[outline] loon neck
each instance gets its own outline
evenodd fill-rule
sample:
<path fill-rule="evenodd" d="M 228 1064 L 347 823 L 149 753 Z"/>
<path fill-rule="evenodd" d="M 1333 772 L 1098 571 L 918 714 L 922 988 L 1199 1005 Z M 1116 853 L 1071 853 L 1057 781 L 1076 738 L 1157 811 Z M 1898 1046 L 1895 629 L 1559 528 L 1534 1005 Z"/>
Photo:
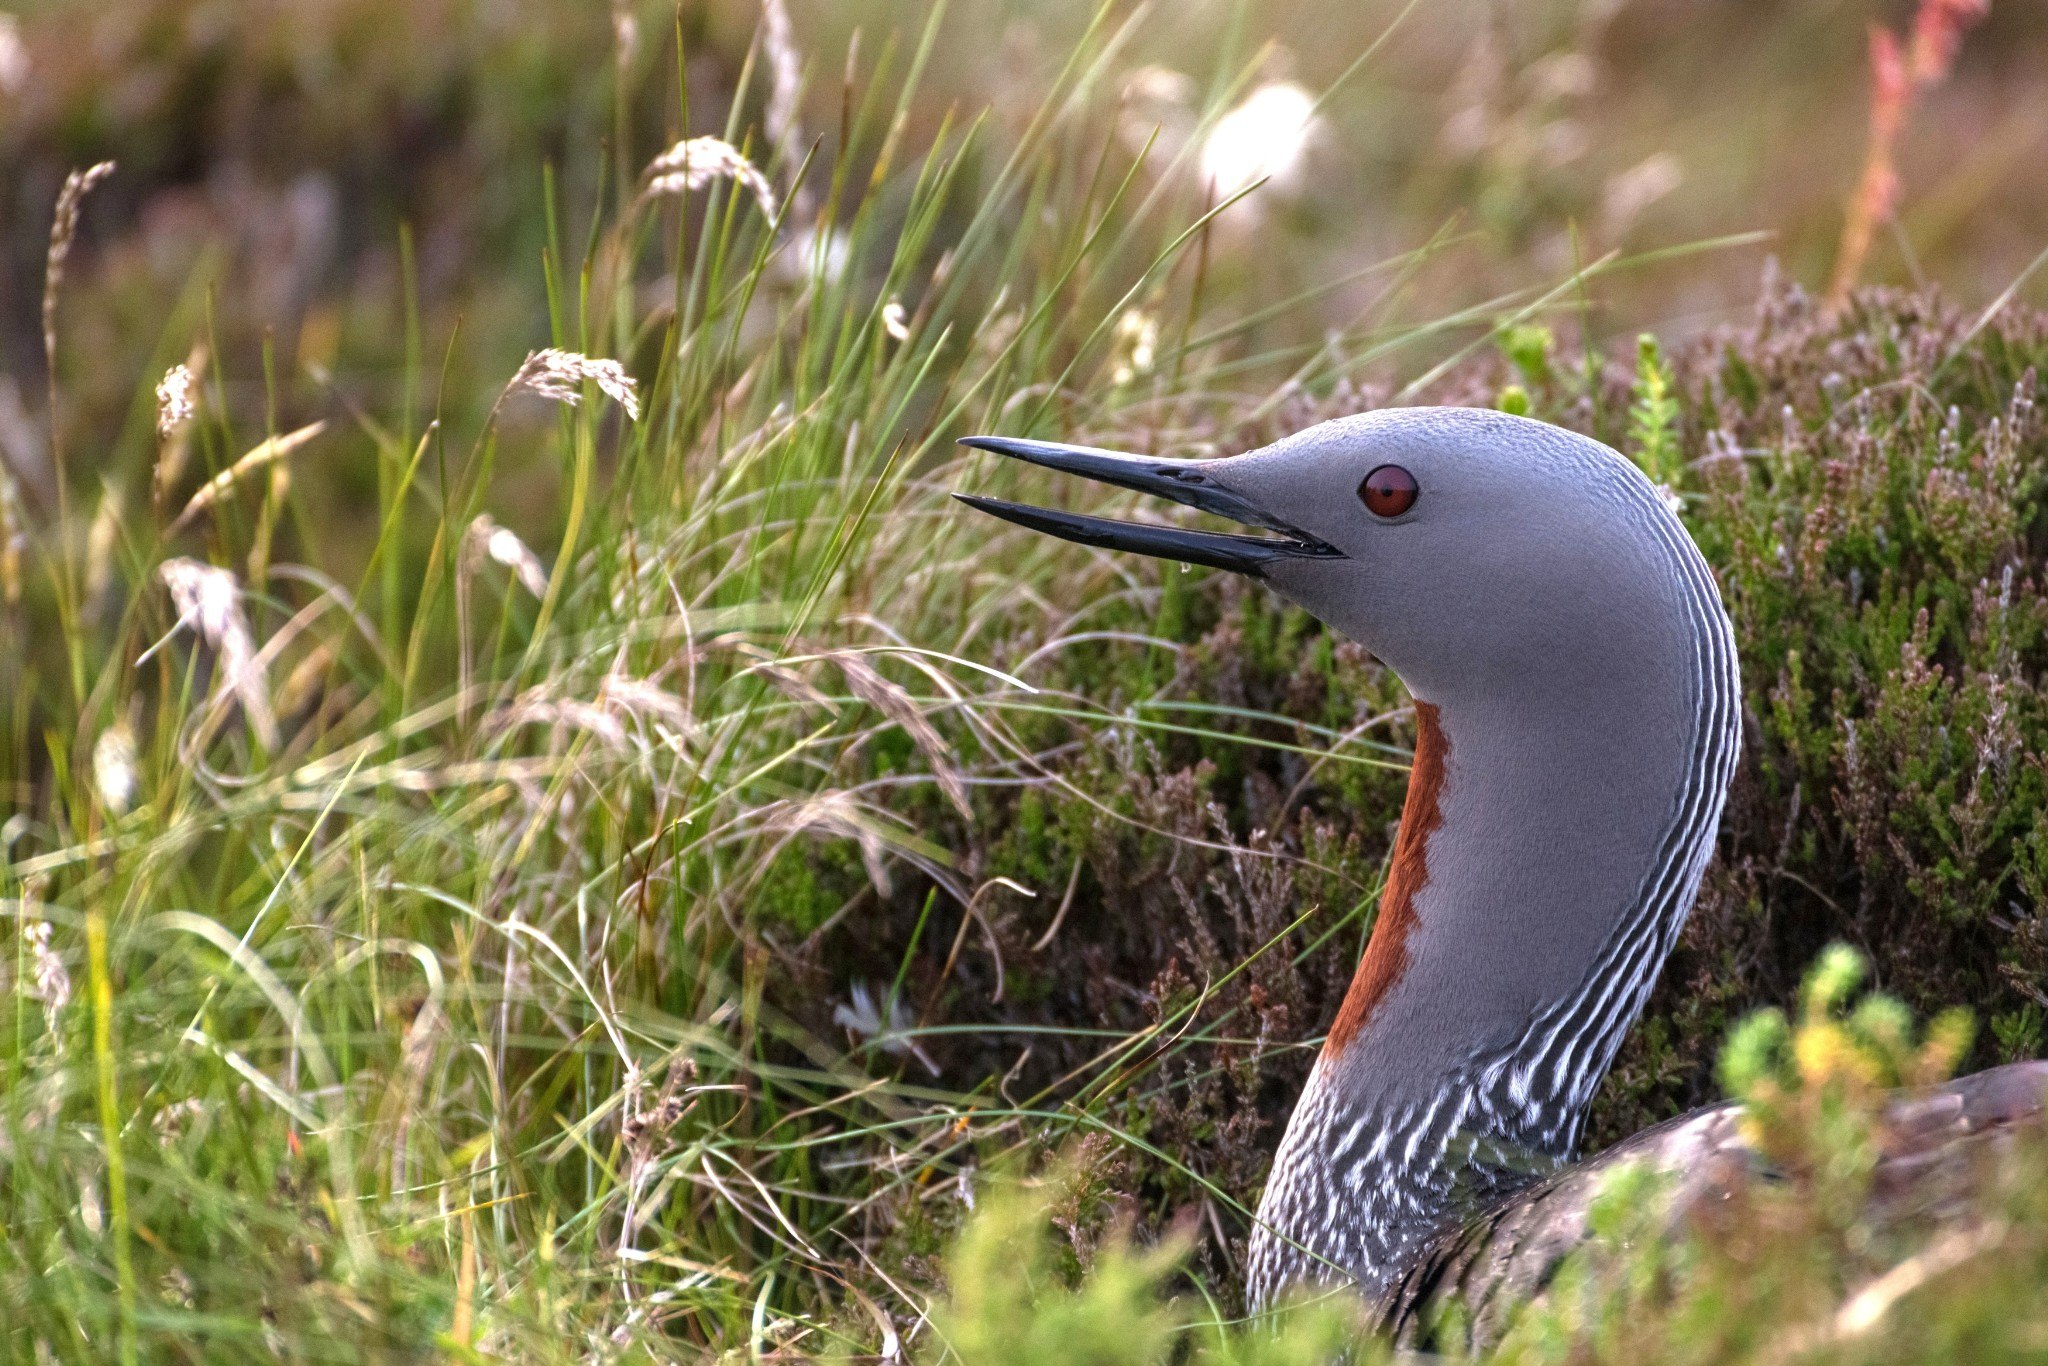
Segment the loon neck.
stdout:
<path fill-rule="evenodd" d="M 1276 1158 L 1251 1244 L 1251 1295 L 1263 1303 L 1289 1283 L 1347 1274 L 1378 1291 L 1420 1242 L 1472 1202 L 1519 1184 L 1572 1155 L 1587 1106 L 1682 927 L 1710 851 L 1740 737 L 1732 634 L 1702 565 L 1665 629 L 1606 644 L 1613 657 L 1572 671 L 1576 688 L 1529 678 L 1517 686 L 1417 699 L 1415 764 L 1373 934 Z M 1614 680 L 1586 697 L 1586 676 Z"/>
<path fill-rule="evenodd" d="M 1676 929 L 1689 906 L 1670 895 L 1668 874 L 1702 842 L 1702 800 L 1716 785 L 1693 741 L 1696 700 L 1679 691 L 1665 702 L 1643 697 L 1613 708 L 1571 706 L 1572 715 L 1531 714 L 1528 705 L 1487 709 L 1418 701 L 1415 767 L 1373 934 L 1325 1044 L 1321 1067 L 1360 1103 L 1398 1106 L 1434 1098 L 1478 1058 L 1501 1059 L 1535 1043 L 1530 1024 L 1626 974 L 1644 987 L 1663 957 L 1617 960 L 1630 928 Z M 1590 1099 L 1561 1078 L 1550 1090 L 1556 1104 Z M 1584 1073 L 1584 1057 L 1555 1056 L 1552 1065 Z M 1583 1039 L 1579 1051 L 1602 1042 L 1596 1033 Z"/>

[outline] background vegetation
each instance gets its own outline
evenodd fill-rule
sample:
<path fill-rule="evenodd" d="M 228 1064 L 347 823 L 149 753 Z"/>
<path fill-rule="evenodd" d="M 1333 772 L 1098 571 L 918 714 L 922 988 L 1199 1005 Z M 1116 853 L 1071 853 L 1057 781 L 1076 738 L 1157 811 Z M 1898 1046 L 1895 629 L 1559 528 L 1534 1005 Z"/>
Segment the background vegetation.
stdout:
<path fill-rule="evenodd" d="M 48 4 L 0 23 L 0 412 L 7 988 L 0 1028 L 0 1341 L 22 1359 L 675 1359 L 847 1353 L 1067 1358 L 1317 1361 L 1356 1324 L 1326 1304 L 1274 1339 L 1231 1332 L 1242 1240 L 1273 1142 L 1370 925 L 1411 734 L 1399 684 L 1367 656 L 1241 582 L 1083 552 L 967 518 L 949 491 L 1101 499 L 952 449 L 952 436 L 988 429 L 1195 455 L 1243 449 L 1321 418 L 1396 401 L 1503 404 L 1601 436 L 1674 485 L 1738 622 L 1749 706 L 1745 761 L 1703 902 L 1599 1105 L 1596 1142 L 1721 1095 L 1720 1041 L 1753 1006 L 1788 1005 L 1824 944 L 1856 944 L 1881 987 L 1921 1013 L 1967 1003 L 1980 1025 L 1963 1068 L 2042 1053 L 2048 993 L 2044 417 L 2041 154 L 2048 25 L 2015 4 L 1973 29 L 1896 144 L 1900 196 L 1861 269 L 1885 287 L 1822 303 L 1868 137 L 1868 22 L 1914 17 L 1850 4 L 1214 7 L 697 5 Z M 2041 1350 L 2039 1189 L 2024 1155 L 1985 1194 L 1980 1228 L 1861 1334 L 1827 1335 L 1862 1285 L 1938 1245 L 1938 1226 L 1879 1243 L 1818 1197 L 1670 1252 L 1619 1196 L 1606 1226 L 1627 1255 L 1527 1325 L 1528 1358 L 1905 1357 Z"/>

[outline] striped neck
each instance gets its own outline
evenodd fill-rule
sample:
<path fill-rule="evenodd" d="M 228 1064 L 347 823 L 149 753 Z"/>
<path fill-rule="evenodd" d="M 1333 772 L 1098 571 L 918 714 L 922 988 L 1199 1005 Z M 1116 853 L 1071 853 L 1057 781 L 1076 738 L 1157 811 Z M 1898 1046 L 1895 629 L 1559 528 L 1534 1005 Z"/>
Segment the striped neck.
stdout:
<path fill-rule="evenodd" d="M 1588 1105 L 1655 982 L 1697 893 L 1740 745 L 1740 704 L 1732 633 L 1706 566 L 1674 521 L 1665 533 L 1672 570 L 1667 610 L 1645 614 L 1641 630 L 1580 648 L 1555 681 L 1536 673 L 1507 688 L 1417 700 L 1417 746 L 1407 801 L 1370 942 L 1276 1156 L 1251 1240 L 1248 1291 L 1254 1305 L 1270 1304 L 1290 1283 L 1354 1278 L 1370 1296 L 1387 1288 L 1427 1238 L 1463 1213 L 1540 1175 L 1574 1154 Z M 1588 696 L 1586 678 L 1608 680 Z"/>

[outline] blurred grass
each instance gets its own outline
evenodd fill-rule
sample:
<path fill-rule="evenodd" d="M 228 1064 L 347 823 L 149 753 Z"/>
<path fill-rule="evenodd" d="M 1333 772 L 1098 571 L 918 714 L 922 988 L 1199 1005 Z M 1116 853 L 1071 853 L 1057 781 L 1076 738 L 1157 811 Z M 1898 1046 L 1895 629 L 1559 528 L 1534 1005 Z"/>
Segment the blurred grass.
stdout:
<path fill-rule="evenodd" d="M 952 489 L 1051 494 L 1038 475 L 957 462 L 951 436 L 997 428 L 1203 453 L 1398 394 L 1494 401 L 1508 351 L 1534 411 L 1628 444 L 1632 390 L 1591 355 L 1648 318 L 1680 337 L 1754 293 L 1755 245 L 1705 249 L 1714 234 L 1770 225 L 1795 272 L 1819 279 L 1854 162 L 1861 19 L 1840 6 L 1582 9 L 1326 12 L 1320 26 L 1258 7 L 874 10 L 853 53 L 845 10 L 798 8 L 793 69 L 755 42 L 752 7 L 315 4 L 51 4 L 25 16 L 29 79 L 0 103 L 7 214 L 0 427 L 25 532 L 1 621 L 11 1019 L 0 1025 L 0 1297 L 11 1356 L 635 1359 L 870 1348 L 919 1324 L 980 1166 L 1069 1144 L 1096 1196 L 1069 1234 L 1087 1252 L 1114 1219 L 1200 1218 L 1195 1275 L 1224 1300 L 1265 1140 L 1368 923 L 1405 751 L 1399 688 L 1370 661 L 1239 588 L 998 534 L 952 512 Z M 1690 351 L 1647 427 L 1695 456 L 1717 422 L 1751 441 L 1780 396 L 1820 415 L 1818 357 L 1854 339 L 1961 335 L 1876 306 L 1841 339 L 1814 321 L 1740 404 L 1715 387 L 1713 342 Z M 1387 44 L 1331 93 L 1307 158 L 1236 205 L 1202 184 L 1203 133 L 1256 86 L 1290 76 L 1321 92 L 1384 35 Z M 2004 288 L 2038 188 L 1986 151 L 1930 191 L 1955 219 L 1915 253 L 1972 298 Z M 2001 56 L 2048 37 L 2000 13 L 1926 135 L 2024 150 L 2037 67 Z M 59 306 L 54 413 L 40 392 L 39 295 L 49 206 L 66 171 L 106 154 L 122 166 L 91 198 Z M 713 133 L 743 149 L 772 180 L 772 216 L 734 182 L 643 201 L 641 167 L 678 137 Z M 621 360 L 638 382 L 638 421 L 590 385 L 574 408 L 505 389 L 523 354 L 542 345 Z M 2003 316 L 1942 382 L 1980 442 L 2039 341 Z M 1615 1114 L 1693 1099 L 1712 1038 L 1627 1058 Z M 1773 490 L 1700 523 L 1765 540 L 1830 454 L 1816 438 Z M 1668 130 L 1689 130 L 1681 188 L 1627 216 L 1601 207 Z M 1957 584 L 2012 557 L 2004 539 L 1911 524 Z M 1761 631 L 1784 630 L 1833 580 L 1776 581 L 1746 561 Z M 197 418 L 161 436 L 151 389 L 172 363 L 203 356 Z M 326 429 L 181 519 L 195 492 L 252 450 L 318 419 Z M 163 568 L 184 559 L 235 576 L 182 622 Z M 1835 756 L 1804 714 L 1783 731 L 1819 795 Z M 1755 39 L 1755 68 L 1672 74 L 1733 33 Z M 1798 969 L 1779 962 L 1693 1004 L 1729 1013 Z M 1939 422 L 1910 408 L 1899 479 L 1944 449 Z M 1994 1005 L 2025 1046 L 2032 962 L 2008 948 L 2020 984 Z M 1840 117 L 1781 147 L 1779 114 L 1831 100 Z M 1811 950 L 1820 921 L 1779 913 L 1786 951 Z M 1777 873 L 1839 870 L 1830 845 Z M 54 515 L 55 450 L 73 516 Z"/>
<path fill-rule="evenodd" d="M 237 354 L 245 408 L 265 402 L 254 361 L 267 339 L 287 392 L 310 370 L 365 407 L 424 421 L 421 370 L 445 376 L 442 402 L 474 402 L 522 353 L 541 305 L 536 264 L 546 243 L 543 182 L 552 167 L 562 228 L 575 239 L 603 194 L 682 132 L 752 124 L 766 111 L 764 87 L 733 101 L 757 11 L 741 0 L 684 7 L 352 0 L 226 6 L 194 0 L 45 1 L 22 16 L 29 74 L 0 107 L 1 298 L 37 296 L 47 209 L 66 170 L 112 155 L 124 165 L 86 231 L 105 250 L 78 297 L 105 299 L 72 322 L 73 353 L 118 360 L 66 376 L 71 405 L 98 425 L 129 409 L 130 376 L 166 362 L 202 308 Z M 1866 25 L 1902 21 L 1898 6 L 1813 0 L 1781 5 L 1660 3 L 1434 4 L 1385 35 L 1400 7 L 1244 3 L 1178 5 L 1170 22 L 1139 22 L 1119 41 L 1101 97 L 1127 154 L 1158 126 L 1162 155 L 1244 80 L 1293 80 L 1320 94 L 1376 39 L 1387 47 L 1367 78 L 1345 82 L 1324 107 L 1325 131 L 1296 184 L 1269 192 L 1254 250 L 1212 251 L 1203 288 L 1215 306 L 1268 314 L 1244 337 L 1253 353 L 1351 327 L 1383 298 L 1384 278 L 1356 273 L 1414 248 L 1454 221 L 1456 240 L 1403 279 L 1425 318 L 1559 278 L 1601 254 L 1768 229 L 1768 244 L 1612 281 L 1589 301 L 1599 341 L 1655 325 L 1673 340 L 1738 313 L 1752 294 L 1763 249 L 1808 282 L 1824 281 L 1864 148 Z M 2048 149 L 2048 26 L 2026 5 L 1998 6 L 1907 134 L 1901 232 L 1880 244 L 1873 279 L 1940 279 L 1966 299 L 1989 300 L 2035 255 L 2048 204 L 2027 166 Z M 1093 6 L 963 0 L 905 112 L 904 138 L 925 146 L 951 110 L 989 108 L 991 137 L 1014 139 L 1038 109 Z M 871 166 L 837 135 L 842 71 L 871 69 L 887 34 L 918 29 L 924 6 L 797 4 L 803 121 L 823 168 L 846 156 L 855 195 Z M 28 385 L 38 369 L 32 309 L 14 307 L 0 326 L 0 371 Z M 621 67 L 615 17 L 630 18 L 636 38 Z M 437 354 L 408 361 L 407 340 L 432 338 Z M 363 505 L 366 489 L 342 486 L 345 505 Z"/>

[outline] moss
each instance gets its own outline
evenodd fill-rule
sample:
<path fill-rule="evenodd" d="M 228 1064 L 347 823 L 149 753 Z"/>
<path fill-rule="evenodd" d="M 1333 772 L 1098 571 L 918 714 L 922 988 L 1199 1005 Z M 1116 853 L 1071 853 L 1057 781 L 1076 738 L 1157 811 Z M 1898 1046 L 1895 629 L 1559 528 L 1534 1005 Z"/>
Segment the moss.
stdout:
<path fill-rule="evenodd" d="M 770 861 L 761 878 L 752 906 L 762 919 L 800 935 L 810 934 L 844 906 L 866 881 L 857 849 L 848 841 L 816 841 L 800 839 L 790 842 Z"/>

